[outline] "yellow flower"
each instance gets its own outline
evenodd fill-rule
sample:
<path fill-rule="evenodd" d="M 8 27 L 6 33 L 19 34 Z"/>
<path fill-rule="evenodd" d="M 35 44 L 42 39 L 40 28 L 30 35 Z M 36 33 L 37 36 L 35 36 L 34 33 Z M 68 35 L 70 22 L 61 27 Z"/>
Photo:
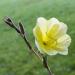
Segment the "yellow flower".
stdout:
<path fill-rule="evenodd" d="M 37 23 L 33 30 L 33 32 L 35 39 L 35 43 L 38 49 L 41 53 L 45 53 L 49 55 L 56 55 L 58 53 L 63 55 L 67 55 L 68 53 L 68 48 L 71 42 L 71 38 L 70 37 L 67 33 L 67 25 L 62 22 L 58 21 L 56 18 L 52 18 L 49 20 L 44 19 L 46 18 L 41 17 L 37 19 Z"/>

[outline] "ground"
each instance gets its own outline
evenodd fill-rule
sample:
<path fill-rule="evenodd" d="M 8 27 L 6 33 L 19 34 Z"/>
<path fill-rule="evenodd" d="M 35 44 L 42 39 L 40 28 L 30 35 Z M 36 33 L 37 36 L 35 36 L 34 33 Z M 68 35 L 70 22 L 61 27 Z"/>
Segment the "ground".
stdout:
<path fill-rule="evenodd" d="M 66 56 L 60 55 L 52 56 L 48 56 L 49 65 L 51 68 L 52 72 L 56 75 L 75 75 L 75 51 L 74 47 L 75 41 L 75 0 L 1 0 L 0 3 L 0 75 L 48 75 L 46 70 L 44 68 L 41 62 L 34 54 L 29 51 L 26 45 L 22 39 L 15 31 L 5 24 L 3 20 L 5 16 L 8 16 L 12 18 L 16 23 L 17 24 L 21 21 L 23 23 L 24 27 L 27 32 L 27 36 L 33 47 L 34 46 L 35 48 L 34 41 L 34 37 L 32 32 L 33 28 L 36 24 L 36 19 L 41 16 L 46 18 L 49 19 L 52 17 L 56 17 L 57 18 L 61 21 L 67 24 L 68 26 L 68 34 L 71 36 L 72 40 L 71 46 L 69 48 L 69 54 Z"/>

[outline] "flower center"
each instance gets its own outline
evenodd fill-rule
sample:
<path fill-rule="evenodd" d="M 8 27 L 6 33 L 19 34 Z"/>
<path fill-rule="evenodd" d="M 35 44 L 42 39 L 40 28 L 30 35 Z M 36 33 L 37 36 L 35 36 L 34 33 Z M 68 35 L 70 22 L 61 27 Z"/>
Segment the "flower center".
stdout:
<path fill-rule="evenodd" d="M 47 43 L 45 42 L 42 43 L 45 45 L 47 45 Z"/>
<path fill-rule="evenodd" d="M 47 50 L 54 49 L 56 47 L 56 43 L 57 43 L 56 39 L 52 37 L 48 37 L 47 35 L 43 35 L 42 40 L 43 47 Z"/>

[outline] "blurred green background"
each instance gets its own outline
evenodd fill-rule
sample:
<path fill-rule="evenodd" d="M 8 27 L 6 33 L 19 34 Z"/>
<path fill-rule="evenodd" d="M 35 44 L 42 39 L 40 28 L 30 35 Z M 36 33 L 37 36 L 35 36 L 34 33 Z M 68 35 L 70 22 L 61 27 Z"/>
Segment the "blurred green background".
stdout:
<path fill-rule="evenodd" d="M 48 19 L 52 17 L 56 17 L 57 18 L 61 21 L 67 24 L 69 28 L 68 29 L 68 34 L 71 35 L 72 41 L 71 46 L 69 48 L 69 54 L 66 56 L 58 55 L 54 56 L 50 56 L 48 57 L 49 65 L 51 68 L 52 72 L 56 75 L 75 75 L 75 48 L 74 50 L 75 42 L 75 0 L 0 0 L 0 75 L 48 75 L 47 71 L 44 69 L 42 63 L 38 60 L 36 56 L 30 52 L 29 51 L 26 45 L 20 36 L 12 29 L 4 23 L 3 19 L 5 16 L 9 16 L 16 21 L 16 23 L 17 25 L 17 22 L 22 21 L 23 24 L 25 28 L 28 33 L 28 38 L 29 38 L 32 45 L 35 46 L 34 43 L 34 39 L 33 35 L 32 30 L 36 23 L 36 19 L 41 16 L 46 18 Z"/>

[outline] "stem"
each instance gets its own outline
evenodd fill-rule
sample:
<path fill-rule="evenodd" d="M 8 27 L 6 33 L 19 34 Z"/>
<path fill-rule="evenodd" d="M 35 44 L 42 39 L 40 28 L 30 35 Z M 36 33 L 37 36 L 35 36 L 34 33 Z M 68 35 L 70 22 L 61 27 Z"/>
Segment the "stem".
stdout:
<path fill-rule="evenodd" d="M 14 24 L 13 21 L 8 17 L 7 16 L 4 20 L 5 23 L 11 27 L 16 30 L 16 32 L 20 34 L 20 36 L 21 36 L 28 47 L 30 51 L 31 50 L 37 57 L 39 57 L 42 62 L 42 58 L 43 60 L 43 64 L 44 66 L 47 70 L 49 74 L 49 75 L 53 75 L 48 65 L 47 57 L 42 55 L 41 53 L 36 52 L 36 51 L 31 45 L 29 41 L 26 37 L 25 32 L 23 26 L 21 22 L 19 22 L 19 28 L 15 26 L 15 22 Z"/>
<path fill-rule="evenodd" d="M 47 70 L 49 74 L 49 75 L 53 75 L 51 71 L 49 65 L 48 67 L 48 63 L 47 56 L 43 56 L 43 64 L 44 66 Z"/>
<path fill-rule="evenodd" d="M 22 36 L 29 49 L 38 57 L 39 57 L 40 60 L 42 60 L 41 56 L 33 49 L 29 42 L 26 38 L 25 36 L 26 35 Z"/>
<path fill-rule="evenodd" d="M 13 21 L 8 17 L 7 16 L 4 20 L 5 23 L 17 31 L 17 33 L 19 33 L 24 40 L 24 41 L 27 45 L 30 50 L 38 57 L 42 60 L 41 56 L 39 55 L 41 54 L 39 54 L 34 50 L 26 37 L 25 32 L 23 26 L 21 22 L 19 22 L 19 27 L 20 28 L 16 27 L 15 23 L 13 23 Z"/>

